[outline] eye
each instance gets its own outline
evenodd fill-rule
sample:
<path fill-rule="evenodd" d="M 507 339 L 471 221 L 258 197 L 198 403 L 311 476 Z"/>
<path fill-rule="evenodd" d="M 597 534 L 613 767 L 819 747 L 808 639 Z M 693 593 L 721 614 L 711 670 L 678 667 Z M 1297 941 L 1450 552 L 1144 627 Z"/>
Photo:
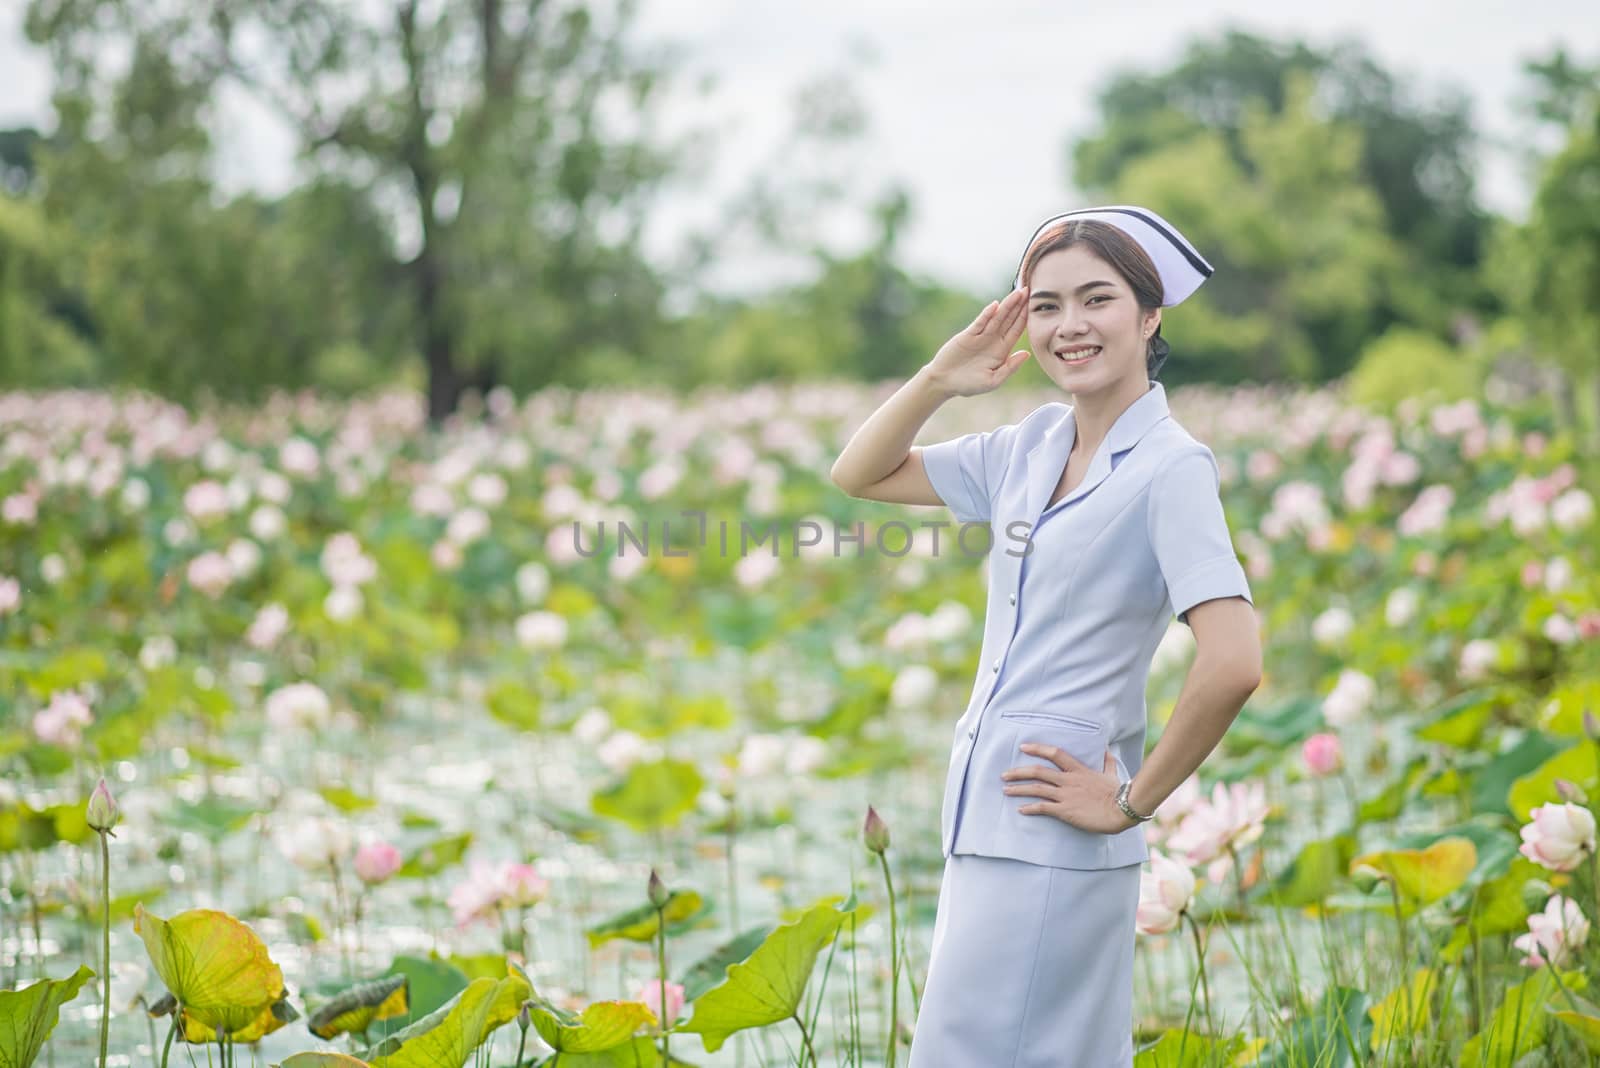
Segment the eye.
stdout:
<path fill-rule="evenodd" d="M 1038 311 L 1054 306 L 1049 302 L 1042 302 L 1034 305 L 1032 310 Z"/>
<path fill-rule="evenodd" d="M 1090 298 L 1089 303 L 1092 303 L 1097 300 L 1109 300 L 1114 299 L 1108 295 L 1098 294 Z"/>

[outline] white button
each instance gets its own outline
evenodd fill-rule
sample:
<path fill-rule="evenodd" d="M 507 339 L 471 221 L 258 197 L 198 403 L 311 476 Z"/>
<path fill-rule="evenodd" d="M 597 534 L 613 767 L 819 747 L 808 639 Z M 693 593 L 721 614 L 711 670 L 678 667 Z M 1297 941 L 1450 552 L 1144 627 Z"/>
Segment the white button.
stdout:
<path fill-rule="evenodd" d="M 992 666 L 993 673 L 998 673 L 1000 666 L 1000 661 L 1001 660 L 997 659 Z"/>
<path fill-rule="evenodd" d="M 1009 598 L 1010 604 L 1015 605 L 1016 603 L 1016 594 L 1011 594 Z"/>
<path fill-rule="evenodd" d="M 967 734 L 970 739 L 975 737 L 975 728 L 969 728 Z"/>

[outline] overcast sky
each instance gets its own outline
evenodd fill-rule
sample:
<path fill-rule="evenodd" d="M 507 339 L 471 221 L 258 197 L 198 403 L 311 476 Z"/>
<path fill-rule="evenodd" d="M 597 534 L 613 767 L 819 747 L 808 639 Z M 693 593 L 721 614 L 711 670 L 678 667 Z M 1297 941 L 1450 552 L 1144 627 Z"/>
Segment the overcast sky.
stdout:
<path fill-rule="evenodd" d="M 1115 70 L 1159 68 L 1176 60 L 1188 41 L 1229 27 L 1321 45 L 1352 37 L 1426 93 L 1456 86 L 1470 93 L 1480 129 L 1507 144 L 1520 137 L 1514 105 L 1522 59 L 1546 54 L 1557 43 L 1600 41 L 1594 0 L 1524 0 L 1517 2 L 1350 0 L 1301 7 L 1276 0 L 1214 0 L 1208 4 L 1137 0 L 1093 4 L 1018 0 L 815 0 L 799 5 L 768 0 L 643 0 L 636 41 L 677 41 L 684 52 L 685 86 L 697 71 L 715 75 L 718 91 L 703 99 L 686 94 L 663 114 L 665 129 L 712 124 L 725 132 L 708 180 L 665 201 L 649 232 L 653 247 L 667 248 L 686 227 L 711 224 L 718 198 L 741 185 L 752 166 L 769 158 L 792 113 L 793 91 L 822 72 L 844 70 L 855 81 L 872 123 L 855 188 L 870 193 L 898 180 L 912 192 L 914 215 L 903 249 L 910 267 L 992 296 L 1004 291 L 1026 238 L 1041 219 L 1084 203 L 1071 189 L 1065 144 L 1094 125 L 1094 94 Z M 223 140 L 218 174 L 226 184 L 276 191 L 293 182 L 290 140 L 264 111 L 233 103 L 233 133 Z M 22 0 L 0 0 L 0 127 L 27 122 L 50 127 L 49 67 L 20 33 Z M 1520 216 L 1528 197 L 1527 178 L 1512 152 L 1490 146 L 1479 171 L 1480 198 L 1493 210 Z M 752 261 L 724 263 L 718 277 L 728 289 L 757 283 L 769 269 Z M 866 236 L 845 217 L 824 228 L 836 248 L 850 249 Z"/>

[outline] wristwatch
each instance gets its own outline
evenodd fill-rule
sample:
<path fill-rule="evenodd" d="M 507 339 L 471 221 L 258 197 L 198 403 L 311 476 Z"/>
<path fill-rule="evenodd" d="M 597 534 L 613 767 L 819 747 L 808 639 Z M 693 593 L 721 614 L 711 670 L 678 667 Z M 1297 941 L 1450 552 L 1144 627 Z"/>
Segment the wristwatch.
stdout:
<path fill-rule="evenodd" d="M 1120 810 L 1131 819 L 1137 822 L 1144 822 L 1153 818 L 1153 814 L 1149 815 L 1142 815 L 1133 810 L 1129 802 L 1128 797 L 1131 787 L 1131 779 L 1122 782 L 1117 789 L 1115 796 L 1115 801 Z"/>

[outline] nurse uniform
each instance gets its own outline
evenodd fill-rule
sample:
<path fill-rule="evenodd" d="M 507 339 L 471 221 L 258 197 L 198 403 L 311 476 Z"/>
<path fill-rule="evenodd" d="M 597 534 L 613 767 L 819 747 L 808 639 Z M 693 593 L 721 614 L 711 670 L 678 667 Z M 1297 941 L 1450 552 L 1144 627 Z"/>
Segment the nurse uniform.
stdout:
<path fill-rule="evenodd" d="M 1086 832 L 1050 816 L 1019 813 L 1037 798 L 1006 795 L 1002 771 L 1047 760 L 1021 752 L 1022 742 L 1054 744 L 1098 772 L 1109 748 L 1121 779 L 1131 778 L 1142 764 L 1147 716 L 1145 693 L 1151 659 L 1175 612 L 1181 622 L 1194 604 L 1251 593 L 1232 545 L 1219 495 L 1219 472 L 1213 453 L 1171 418 L 1163 385 L 1155 383 L 1119 416 L 1092 458 L 1082 483 L 1047 509 L 1075 439 L 1074 410 L 1063 402 L 1046 403 L 1018 423 L 924 447 L 921 454 L 929 482 L 959 521 L 988 525 L 992 541 L 982 655 L 969 705 L 956 723 L 940 821 L 945 861 L 927 975 L 910 1055 L 909 1068 L 1130 1068 L 1133 1062 L 1132 992 L 1135 920 L 1141 865 L 1149 856 L 1142 825 L 1113 834 Z"/>

